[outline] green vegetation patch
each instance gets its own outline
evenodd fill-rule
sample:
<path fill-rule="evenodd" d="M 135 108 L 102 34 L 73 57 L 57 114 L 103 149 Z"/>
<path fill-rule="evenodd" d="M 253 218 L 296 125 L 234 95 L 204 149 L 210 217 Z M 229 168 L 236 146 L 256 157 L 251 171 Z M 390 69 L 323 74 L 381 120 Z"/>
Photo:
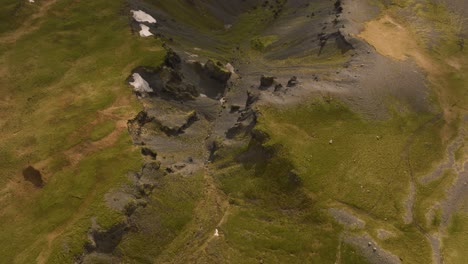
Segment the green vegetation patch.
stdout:
<path fill-rule="evenodd" d="M 466 246 L 468 243 L 468 235 L 467 237 L 468 229 L 468 214 L 461 212 L 453 215 L 451 222 L 448 229 L 448 236 L 443 240 L 444 246 L 444 260 L 446 263 L 461 264 L 465 263 L 468 258 L 468 253 L 466 250 Z"/>
<path fill-rule="evenodd" d="M 390 119 L 382 121 L 365 119 L 350 110 L 340 102 L 316 100 L 299 106 L 276 108 L 265 106 L 260 108 L 261 114 L 257 128 L 271 136 L 264 146 L 281 146 L 287 150 L 280 155 L 291 162 L 301 179 L 304 192 L 313 195 L 317 207 L 325 209 L 329 207 L 331 202 L 337 202 L 347 207 L 358 215 L 362 214 L 375 220 L 391 223 L 406 234 L 384 244 L 405 259 L 421 260 L 430 255 L 430 247 L 416 228 L 409 228 L 402 225 L 405 210 L 404 202 L 407 196 L 411 174 L 419 175 L 426 171 L 427 166 L 442 157 L 443 149 L 438 134 L 444 122 L 429 113 L 393 113 Z M 399 245 L 418 243 L 418 252 L 409 252 L 407 248 Z M 418 164 L 426 163 L 426 167 Z"/>
<path fill-rule="evenodd" d="M 105 120 L 105 121 L 96 125 L 90 135 L 90 139 L 93 141 L 97 141 L 105 137 L 111 133 L 112 132 L 113 132 L 116 126 L 115 121 L 111 120 Z"/>
<path fill-rule="evenodd" d="M 251 42 L 250 42 L 252 50 L 263 51 L 269 46 L 273 43 L 278 40 L 278 36 L 274 35 L 270 35 L 268 36 L 262 36 L 251 39 Z"/>
<path fill-rule="evenodd" d="M 0 247 L 1 263 L 35 263 L 39 255 L 50 263 L 66 263 L 83 250 L 83 244 L 87 239 L 87 231 L 91 224 L 90 219 L 96 216 L 98 224 L 106 228 L 122 220 L 122 215 L 107 208 L 104 203 L 104 193 L 127 182 L 126 173 L 130 170 L 138 170 L 142 160 L 125 130 L 108 142 L 93 149 L 86 144 L 90 139 L 97 140 L 109 134 L 115 125 L 113 121 L 104 121 L 93 130 L 92 126 L 99 117 L 99 112 L 110 108 L 116 119 L 129 119 L 138 112 L 130 87 L 125 84 L 125 76 L 130 74 L 131 69 L 139 65 L 160 65 L 165 54 L 160 41 L 152 38 L 142 39 L 137 35 L 132 35 L 128 27 L 129 15 L 120 13 L 124 7 L 123 1 L 93 1 L 58 1 L 31 23 L 38 28 L 23 35 L 15 42 L 2 45 L 0 56 L 0 93 L 5 96 L 0 105 L 0 123 L 3 135 L 0 141 L 0 167 L 0 182 L 3 187 L 1 196 L 3 207 L 0 222 L 2 227 Z M 45 183 L 44 188 L 36 188 L 24 180 L 21 171 L 29 165 L 33 165 L 40 169 Z M 29 20 L 30 16 L 22 11 L 14 13 L 18 20 Z M 10 12 L 12 0 L 7 3 L 0 12 Z M 7 29 L 1 28 L 0 33 Z"/>
<path fill-rule="evenodd" d="M 136 212 L 138 219 L 139 231 L 129 233 L 119 246 L 119 250 L 123 253 L 126 261 L 135 261 L 138 263 L 152 263 L 163 251 L 167 249 L 169 244 L 178 236 L 182 237 L 191 231 L 184 228 L 193 220 L 194 209 L 202 194 L 203 180 L 203 173 L 198 174 L 190 177 L 184 177 L 176 175 L 164 176 L 158 183 L 158 188 L 154 189 L 150 202 L 145 209 L 140 210 Z M 178 252 L 167 251 L 163 253 L 170 255 Z"/>

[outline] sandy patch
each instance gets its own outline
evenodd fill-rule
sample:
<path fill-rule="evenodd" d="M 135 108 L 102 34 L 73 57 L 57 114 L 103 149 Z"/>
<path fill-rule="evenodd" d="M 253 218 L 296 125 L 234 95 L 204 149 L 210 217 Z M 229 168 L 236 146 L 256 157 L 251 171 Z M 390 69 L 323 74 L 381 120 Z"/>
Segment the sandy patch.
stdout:
<path fill-rule="evenodd" d="M 402 25 L 398 23 L 388 15 L 382 16 L 382 18 L 368 22 L 365 26 L 365 29 L 358 36 L 366 41 L 370 44 L 381 54 L 392 58 L 401 61 L 407 60 L 409 57 L 413 58 L 418 65 L 425 70 L 431 73 L 435 73 L 439 71 L 438 67 L 422 52 L 422 48 L 418 44 L 412 32 Z"/>

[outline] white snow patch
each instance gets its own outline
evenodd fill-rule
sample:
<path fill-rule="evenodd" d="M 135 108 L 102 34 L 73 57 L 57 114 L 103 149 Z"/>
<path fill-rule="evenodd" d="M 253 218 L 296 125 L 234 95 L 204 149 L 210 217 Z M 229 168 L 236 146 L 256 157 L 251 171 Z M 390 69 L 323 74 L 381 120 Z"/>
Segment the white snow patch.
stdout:
<path fill-rule="evenodd" d="M 148 82 L 143 79 L 140 74 L 136 73 L 134 73 L 133 72 L 132 77 L 134 80 L 133 82 L 129 82 L 130 85 L 134 87 L 134 91 L 137 92 L 153 92 L 148 83 Z"/>
<path fill-rule="evenodd" d="M 140 29 L 139 33 L 141 37 L 148 37 L 154 35 L 148 30 L 151 29 L 147 26 L 143 24 L 140 24 L 141 31 Z"/>
<path fill-rule="evenodd" d="M 141 10 L 136 11 L 134 10 L 129 11 L 133 14 L 133 19 L 134 17 L 135 21 L 140 22 L 157 23 L 156 19 L 152 17 L 152 16 Z"/>
<path fill-rule="evenodd" d="M 219 237 L 219 233 L 218 229 L 215 229 L 214 237 L 215 235 L 215 237 Z"/>

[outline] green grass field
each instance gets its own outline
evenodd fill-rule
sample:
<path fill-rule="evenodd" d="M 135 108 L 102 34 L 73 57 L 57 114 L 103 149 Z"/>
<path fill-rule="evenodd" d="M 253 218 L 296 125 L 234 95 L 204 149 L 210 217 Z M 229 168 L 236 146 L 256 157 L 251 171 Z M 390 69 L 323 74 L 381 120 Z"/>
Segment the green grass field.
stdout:
<path fill-rule="evenodd" d="M 252 141 L 250 146 L 220 149 L 221 158 L 192 177 L 177 175 L 161 176 L 145 210 L 140 211 L 138 229 L 128 233 L 117 249 L 126 263 L 334 263 L 339 255 L 342 263 L 367 263 L 360 251 L 342 240 L 342 232 L 360 235 L 367 233 L 375 238 L 379 229 L 390 230 L 394 236 L 387 239 L 376 239 L 381 246 L 404 259 L 404 263 L 431 263 L 431 249 L 424 232 L 438 231 L 441 211 L 436 209 L 432 222 L 426 222 L 427 209 L 446 198 L 446 189 L 453 183 L 454 172 L 448 169 L 440 179 L 425 185 L 416 181 L 431 170 L 445 155 L 445 148 L 459 127 L 461 109 L 466 103 L 466 51 L 460 53 L 455 42 L 457 33 L 447 19 L 448 13 L 439 5 L 421 6 L 402 0 L 388 9 L 411 8 L 421 18 L 432 21 L 443 37 L 434 48 L 433 61 L 448 67 L 450 58 L 456 57 L 461 70 L 429 76 L 435 92 L 435 109 L 451 106 L 450 121 L 434 113 L 418 113 L 400 109 L 388 102 L 389 118 L 382 120 L 368 119 L 353 111 L 338 99 L 310 98 L 295 106 L 260 105 L 256 132 L 268 134 L 266 142 Z M 124 220 L 122 214 L 107 207 L 103 195 L 128 183 L 127 172 L 140 170 L 143 160 L 122 123 L 135 116 L 142 107 L 135 98 L 125 80 L 133 68 L 140 65 L 157 66 L 162 63 L 165 53 L 161 41 L 154 38 L 143 39 L 131 32 L 125 1 L 38 1 L 34 4 L 9 0 L 0 0 L 0 133 L 0 203 L 0 263 L 68 263 L 81 252 L 93 217 L 102 228 L 108 228 Z M 240 46 L 244 56 L 261 63 L 270 63 L 263 57 L 280 37 L 262 32 L 272 21 L 272 13 L 261 8 L 242 14 L 229 31 L 224 31 L 224 24 L 199 5 L 189 6 L 186 1 L 148 0 L 149 4 L 159 7 L 180 22 L 219 41 L 216 46 L 199 51 L 201 55 L 224 60 L 230 59 L 236 46 Z M 466 214 L 460 212 L 455 214 L 442 238 L 446 263 L 464 263 L 468 223 Z M 272 62 L 272 66 L 295 63 L 337 65 L 348 59 L 331 47 L 319 61 L 315 55 Z M 328 212 L 329 207 L 345 209 L 366 222 L 365 229 L 349 229 L 339 224 Z M 37 188 L 23 179 L 22 170 L 31 164 L 42 172 L 45 183 L 44 188 Z M 405 225 L 404 218 L 410 182 L 415 182 L 414 223 Z M 462 147 L 455 152 L 456 161 L 461 162 L 466 156 Z M 428 44 L 424 34 L 418 38 L 422 45 Z M 213 237 L 214 229 L 219 229 L 221 237 Z M 246 159 L 241 158 L 250 153 L 256 154 Z M 312 11 L 317 5 L 307 7 Z"/>
<path fill-rule="evenodd" d="M 33 5 L 25 2 L 2 0 L 0 39 L 9 34 L 19 34 L 16 42 L 1 42 L 0 57 L 0 111 L 0 128 L 3 136 L 0 140 L 0 182 L 2 186 L 0 196 L 3 205 L 0 211 L 0 224 L 3 228 L 0 234 L 0 263 L 33 263 L 50 258 L 48 263 L 67 263 L 74 255 L 82 252 L 91 217 L 96 217 L 99 224 L 106 228 L 121 220 L 121 215 L 104 206 L 104 194 L 126 182 L 126 171 L 138 170 L 142 162 L 138 150 L 134 148 L 126 129 L 116 130 L 116 122 L 132 118 L 140 107 L 124 81 L 132 68 L 138 65 L 159 65 L 165 53 L 160 42 L 154 39 L 142 39 L 130 32 L 128 16 L 121 1 L 91 1 L 77 2 L 59 1 L 46 9 L 43 15 L 31 22 L 37 28 L 20 36 L 19 32 L 25 31 L 22 25 L 29 25 L 28 17 L 48 1 L 38 1 Z M 37 189 L 22 179 L 21 171 L 29 164 L 39 167 L 45 179 L 45 188 Z M 62 251 L 65 244 L 68 250 Z"/>

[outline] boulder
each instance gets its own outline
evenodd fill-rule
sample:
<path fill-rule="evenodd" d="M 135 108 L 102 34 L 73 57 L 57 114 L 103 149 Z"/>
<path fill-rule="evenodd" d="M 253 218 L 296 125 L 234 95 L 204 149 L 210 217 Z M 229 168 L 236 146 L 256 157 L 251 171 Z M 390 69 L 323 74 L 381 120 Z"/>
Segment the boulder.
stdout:
<path fill-rule="evenodd" d="M 287 87 L 293 87 L 297 85 L 298 83 L 297 77 L 295 76 L 293 76 L 288 82 Z"/>
<path fill-rule="evenodd" d="M 226 83 L 230 78 L 232 73 L 221 63 L 219 62 L 215 62 L 212 60 L 208 60 L 206 64 L 204 65 L 204 69 L 207 75 L 211 78 L 223 83 Z"/>
<path fill-rule="evenodd" d="M 141 149 L 141 153 L 142 155 L 151 157 L 152 159 L 156 159 L 157 155 L 157 153 L 148 148 L 144 147 Z"/>
<path fill-rule="evenodd" d="M 165 65 L 170 67 L 174 69 L 178 67 L 182 61 L 179 55 L 172 50 L 169 50 L 166 55 L 165 60 Z"/>
<path fill-rule="evenodd" d="M 274 84 L 276 77 L 270 76 L 268 76 L 262 75 L 260 79 L 260 86 L 264 88 L 266 88 L 270 87 Z"/>

